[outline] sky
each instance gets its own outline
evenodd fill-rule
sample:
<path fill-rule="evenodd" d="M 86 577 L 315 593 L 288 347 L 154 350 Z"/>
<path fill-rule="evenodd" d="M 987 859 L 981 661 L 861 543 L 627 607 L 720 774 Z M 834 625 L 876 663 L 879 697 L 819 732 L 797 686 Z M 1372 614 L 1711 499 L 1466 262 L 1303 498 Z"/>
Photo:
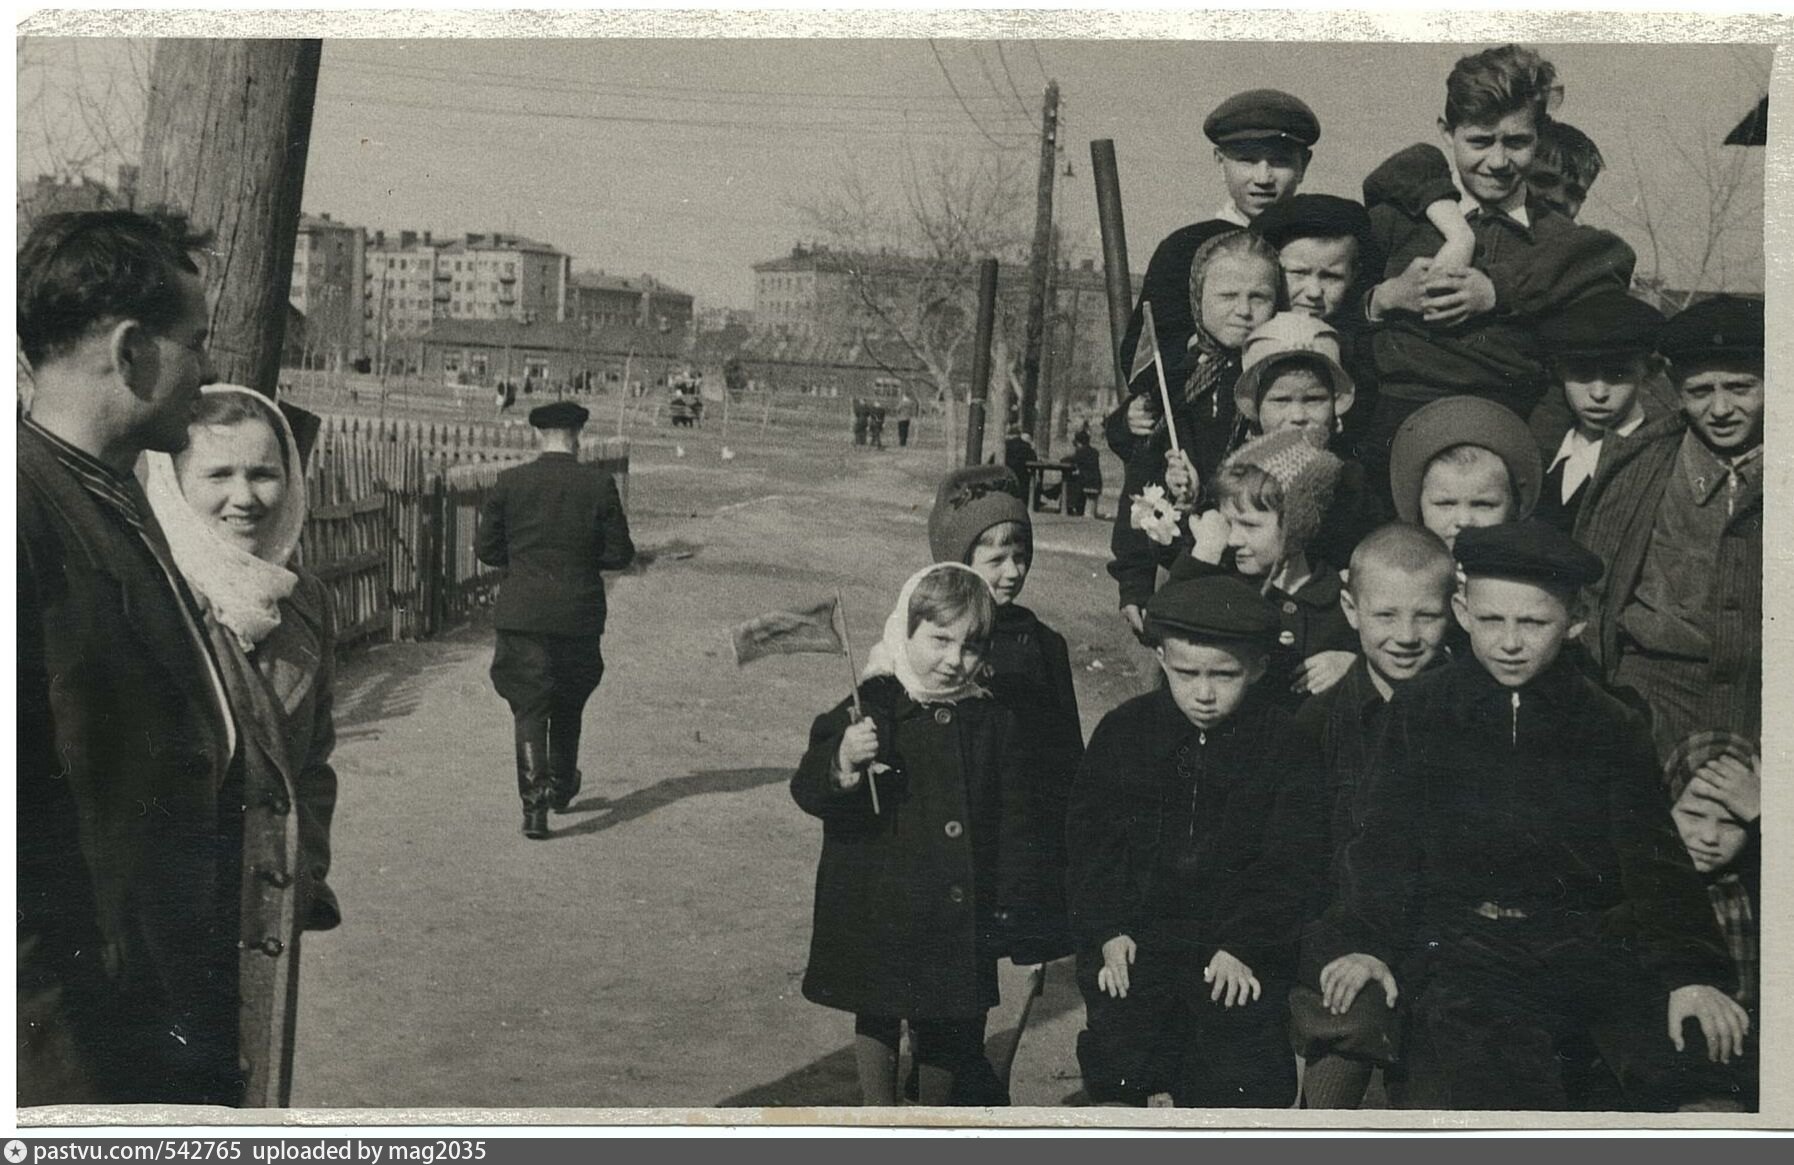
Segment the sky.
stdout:
<path fill-rule="evenodd" d="M 700 307 L 753 305 L 752 263 L 780 256 L 814 233 L 800 209 L 821 199 L 846 168 L 895 182 L 907 166 L 990 153 L 1035 171 L 1043 84 L 1056 78 L 1063 98 L 1055 206 L 1068 259 L 1100 255 L 1088 143 L 1097 137 L 1115 140 L 1133 273 L 1142 273 L 1155 242 L 1180 225 L 1210 216 L 1225 194 L 1200 123 L 1217 102 L 1242 88 L 1282 87 L 1314 107 L 1324 130 L 1303 190 L 1357 197 L 1360 181 L 1388 153 L 1434 134 L 1451 63 L 1484 45 L 1073 40 L 387 40 L 326 40 L 305 181 L 304 209 L 375 230 L 512 231 L 560 246 L 580 268 L 654 277 L 697 296 Z M 1736 290 L 1762 290 L 1762 152 L 1718 145 L 1768 87 L 1771 49 L 1756 45 L 1538 45 L 1566 85 L 1560 116 L 1594 137 L 1609 162 L 1582 219 L 1621 234 L 1676 287 L 1695 281 Z M 141 78 L 152 45 L 144 41 L 32 39 L 19 49 L 18 167 L 22 178 L 53 168 L 101 123 L 127 154 L 141 131 Z M 1710 179 L 1737 185 L 1739 207 L 1710 247 Z"/>

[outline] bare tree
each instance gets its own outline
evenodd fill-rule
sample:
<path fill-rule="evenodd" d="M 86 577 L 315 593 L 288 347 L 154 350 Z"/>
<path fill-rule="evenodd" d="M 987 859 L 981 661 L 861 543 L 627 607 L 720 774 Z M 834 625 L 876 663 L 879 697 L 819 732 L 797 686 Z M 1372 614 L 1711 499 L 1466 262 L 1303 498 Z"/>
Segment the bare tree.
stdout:
<path fill-rule="evenodd" d="M 137 164 L 143 134 L 154 42 L 147 39 L 88 41 L 78 38 L 22 37 L 16 41 L 17 86 L 16 143 L 19 159 L 35 159 L 40 171 L 64 183 L 86 178 L 107 183 L 115 179 L 121 166 Z"/>
<path fill-rule="evenodd" d="M 887 368 L 899 377 L 921 368 L 934 388 L 937 400 L 948 407 L 950 427 L 956 398 L 956 376 L 968 363 L 976 319 L 977 262 L 988 255 L 1011 264 L 1023 258 L 1028 236 L 1026 175 L 1022 167 L 999 156 L 983 155 L 967 159 L 943 155 L 923 162 L 911 158 L 896 182 L 872 182 L 860 170 L 846 169 L 819 200 L 796 207 L 816 231 L 824 270 L 845 283 L 849 305 L 839 317 L 825 321 L 827 331 L 857 337 L 877 362 L 886 363 L 879 341 L 908 356 L 910 369 Z"/>
<path fill-rule="evenodd" d="M 1760 238 L 1763 224 L 1764 151 L 1678 134 L 1665 120 L 1650 133 L 1660 156 L 1653 166 L 1641 159 L 1632 131 L 1626 132 L 1626 145 L 1636 179 L 1630 198 L 1599 200 L 1630 228 L 1626 233 L 1641 244 L 1635 284 L 1653 298 L 1662 310 L 1672 313 L 1686 306 L 1696 292 L 1737 290 L 1744 282 L 1754 285 L 1761 278 L 1760 257 L 1754 271 L 1739 271 L 1734 240 L 1743 237 Z M 1663 180 L 1664 150 L 1677 161 L 1666 171 L 1681 179 L 1678 185 Z"/>

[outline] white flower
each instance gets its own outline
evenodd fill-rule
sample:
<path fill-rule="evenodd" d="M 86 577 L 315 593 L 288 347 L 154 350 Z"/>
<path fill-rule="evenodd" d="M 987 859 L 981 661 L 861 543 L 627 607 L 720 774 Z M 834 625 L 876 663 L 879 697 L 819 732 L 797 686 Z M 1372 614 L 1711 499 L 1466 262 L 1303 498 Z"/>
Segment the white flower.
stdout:
<path fill-rule="evenodd" d="M 1142 493 L 1133 497 L 1129 518 L 1131 527 L 1141 530 L 1151 539 L 1161 545 L 1170 545 L 1177 537 L 1180 521 L 1180 512 L 1167 496 L 1163 487 L 1155 483 L 1145 487 Z"/>

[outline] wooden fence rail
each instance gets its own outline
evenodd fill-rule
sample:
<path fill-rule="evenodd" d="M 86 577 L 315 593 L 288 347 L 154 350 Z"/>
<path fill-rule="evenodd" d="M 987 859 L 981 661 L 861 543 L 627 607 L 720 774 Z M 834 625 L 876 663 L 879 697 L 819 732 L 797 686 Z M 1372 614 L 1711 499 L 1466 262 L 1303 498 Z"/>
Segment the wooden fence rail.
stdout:
<path fill-rule="evenodd" d="M 474 552 L 480 511 L 501 469 L 528 459 L 533 442 L 527 429 L 515 437 L 512 425 L 444 424 L 332 416 L 325 421 L 309 463 L 306 481 L 308 514 L 298 560 L 323 581 L 333 600 L 340 648 L 368 641 L 428 638 L 464 620 L 489 600 L 503 572 L 480 563 Z M 591 439 L 583 443 L 582 458 L 611 471 L 626 502 L 630 444 L 623 438 Z"/>

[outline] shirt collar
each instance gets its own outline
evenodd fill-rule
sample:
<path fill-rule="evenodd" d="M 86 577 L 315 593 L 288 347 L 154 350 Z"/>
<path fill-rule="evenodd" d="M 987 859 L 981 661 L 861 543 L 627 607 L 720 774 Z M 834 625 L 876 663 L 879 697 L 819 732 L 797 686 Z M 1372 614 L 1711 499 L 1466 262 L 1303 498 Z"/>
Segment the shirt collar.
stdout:
<path fill-rule="evenodd" d="M 1761 470 L 1763 445 L 1759 445 L 1750 451 L 1735 458 L 1723 459 L 1706 446 L 1691 428 L 1684 436 L 1680 462 L 1697 505 L 1705 505 L 1717 495 L 1730 477 L 1735 475 L 1743 486 L 1754 484 Z"/>
<path fill-rule="evenodd" d="M 1493 211 L 1489 211 L 1476 199 L 1466 189 L 1454 165 L 1450 167 L 1453 183 L 1460 195 L 1459 206 L 1467 219 L 1480 212 L 1485 213 L 1499 212 L 1524 228 L 1530 228 L 1530 218 L 1526 203 L 1528 192 L 1527 184 L 1523 180 Z"/>
<path fill-rule="evenodd" d="M 1553 459 L 1546 467 L 1547 474 L 1559 464 L 1570 459 L 1578 452 L 1593 446 L 1599 446 L 1604 439 L 1590 440 L 1582 435 L 1579 429 L 1572 425 L 1565 435 Z M 1627 420 L 1609 432 L 1621 437 L 1629 437 L 1641 427 L 1647 418 L 1644 409 L 1635 402 L 1634 407 Z"/>
<path fill-rule="evenodd" d="M 1215 213 L 1214 218 L 1242 228 L 1250 227 L 1250 219 L 1236 206 L 1232 200 L 1228 198 Z"/>
<path fill-rule="evenodd" d="M 20 418 L 21 425 L 44 441 L 57 461 L 75 478 L 92 497 L 122 517 L 134 528 L 145 529 L 142 492 L 135 478 L 120 473 L 90 453 L 74 445 L 27 416 Z"/>

